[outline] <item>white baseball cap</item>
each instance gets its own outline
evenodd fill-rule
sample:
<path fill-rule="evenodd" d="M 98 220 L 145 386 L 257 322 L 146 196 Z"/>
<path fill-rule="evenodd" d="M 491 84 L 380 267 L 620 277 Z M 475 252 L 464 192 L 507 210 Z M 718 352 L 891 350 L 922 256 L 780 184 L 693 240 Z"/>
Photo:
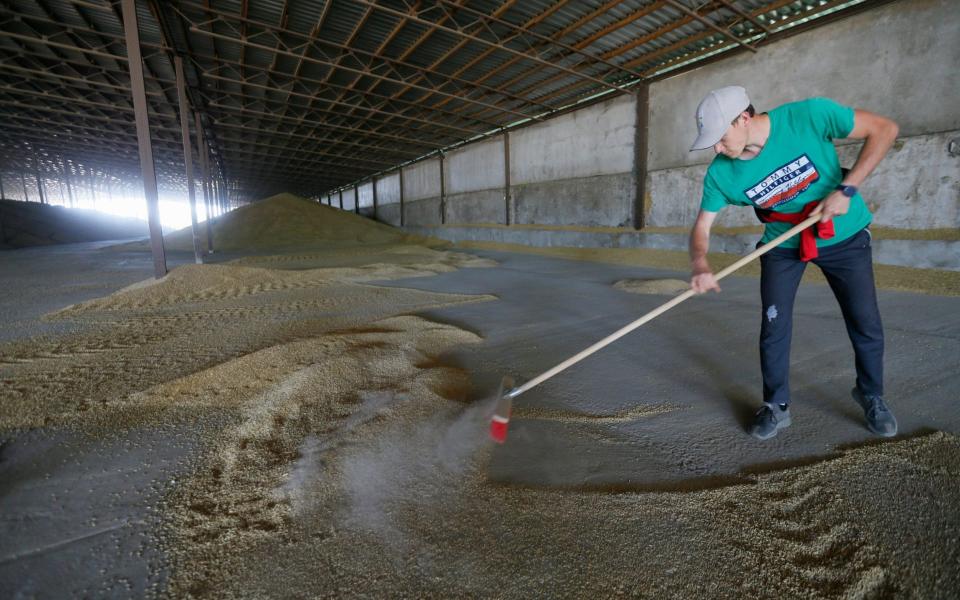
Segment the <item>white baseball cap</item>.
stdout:
<path fill-rule="evenodd" d="M 696 119 L 698 130 L 698 135 L 692 146 L 690 151 L 705 149 L 712 147 L 722 138 L 735 119 L 750 105 L 750 101 L 744 88 L 739 86 L 728 86 L 709 92 L 698 105 L 696 113 Z"/>

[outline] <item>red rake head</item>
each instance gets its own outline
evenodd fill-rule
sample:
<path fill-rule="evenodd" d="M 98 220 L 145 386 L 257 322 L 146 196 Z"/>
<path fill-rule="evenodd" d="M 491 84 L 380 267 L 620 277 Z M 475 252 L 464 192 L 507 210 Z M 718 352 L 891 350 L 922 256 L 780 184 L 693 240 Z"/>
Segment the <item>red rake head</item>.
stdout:
<path fill-rule="evenodd" d="M 491 438 L 498 443 L 505 443 L 512 406 L 512 398 L 504 394 L 510 392 L 513 387 L 513 379 L 509 377 L 504 377 L 501 381 L 497 404 L 493 415 L 491 419 L 490 432 Z"/>
<path fill-rule="evenodd" d="M 491 438 L 498 443 L 505 443 L 508 426 L 509 422 L 509 418 L 503 418 L 498 415 L 494 415 L 491 420 L 490 431 Z"/>

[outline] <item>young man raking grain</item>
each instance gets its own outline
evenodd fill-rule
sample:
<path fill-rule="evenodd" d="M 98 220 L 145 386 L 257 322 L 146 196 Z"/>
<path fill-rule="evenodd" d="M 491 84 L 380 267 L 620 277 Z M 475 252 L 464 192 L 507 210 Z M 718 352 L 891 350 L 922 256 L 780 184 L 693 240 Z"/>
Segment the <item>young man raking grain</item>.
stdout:
<path fill-rule="evenodd" d="M 871 255 L 870 213 L 858 189 L 893 144 L 899 129 L 892 120 L 863 110 L 850 108 L 825 98 L 813 98 L 783 105 L 766 113 L 756 113 L 743 87 L 731 86 L 709 92 L 696 111 L 698 135 L 690 151 L 712 148 L 716 154 L 705 176 L 700 211 L 690 234 L 691 286 L 696 292 L 721 291 L 707 260 L 710 231 L 719 211 L 727 205 L 751 206 L 766 227 L 760 246 L 815 213 L 822 216 L 817 224 L 761 257 L 761 284 L 762 316 L 760 351 L 764 403 L 749 429 L 753 436 L 765 441 L 790 424 L 789 360 L 794 298 L 806 264 L 811 261 L 821 269 L 838 301 L 855 354 L 856 382 L 851 394 L 864 410 L 868 429 L 881 436 L 895 436 L 898 423 L 883 400 L 883 331 L 876 298 Z M 842 171 L 832 140 L 845 138 L 866 140 L 852 169 Z"/>

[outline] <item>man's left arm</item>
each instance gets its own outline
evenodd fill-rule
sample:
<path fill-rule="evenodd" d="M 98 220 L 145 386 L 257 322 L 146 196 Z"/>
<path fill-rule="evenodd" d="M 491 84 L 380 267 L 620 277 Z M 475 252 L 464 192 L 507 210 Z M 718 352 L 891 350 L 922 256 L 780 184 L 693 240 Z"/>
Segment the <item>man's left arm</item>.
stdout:
<path fill-rule="evenodd" d="M 865 142 L 854 165 L 843 179 L 842 184 L 859 187 L 879 163 L 893 144 L 899 132 L 897 124 L 888 118 L 863 110 L 855 109 L 854 116 L 854 126 L 847 138 L 864 139 Z M 851 200 L 837 190 L 826 197 L 821 204 L 822 222 L 830 221 L 834 216 L 846 214 Z"/>

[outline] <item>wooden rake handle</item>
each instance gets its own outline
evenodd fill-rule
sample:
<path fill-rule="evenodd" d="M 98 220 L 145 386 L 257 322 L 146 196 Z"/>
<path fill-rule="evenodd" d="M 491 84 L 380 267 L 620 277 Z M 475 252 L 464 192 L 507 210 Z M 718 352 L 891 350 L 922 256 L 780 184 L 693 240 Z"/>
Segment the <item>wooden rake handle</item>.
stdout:
<path fill-rule="evenodd" d="M 696 294 L 696 292 L 691 288 L 592 345 L 579 353 L 505 394 L 505 398 L 514 398 L 552 377 L 634 330 Z M 741 258 L 734 263 L 718 272 L 714 277 L 718 280 L 722 279 L 762 255 L 777 247 L 788 239 L 796 235 L 819 220 L 822 216 L 817 212 L 768 243 Z"/>

